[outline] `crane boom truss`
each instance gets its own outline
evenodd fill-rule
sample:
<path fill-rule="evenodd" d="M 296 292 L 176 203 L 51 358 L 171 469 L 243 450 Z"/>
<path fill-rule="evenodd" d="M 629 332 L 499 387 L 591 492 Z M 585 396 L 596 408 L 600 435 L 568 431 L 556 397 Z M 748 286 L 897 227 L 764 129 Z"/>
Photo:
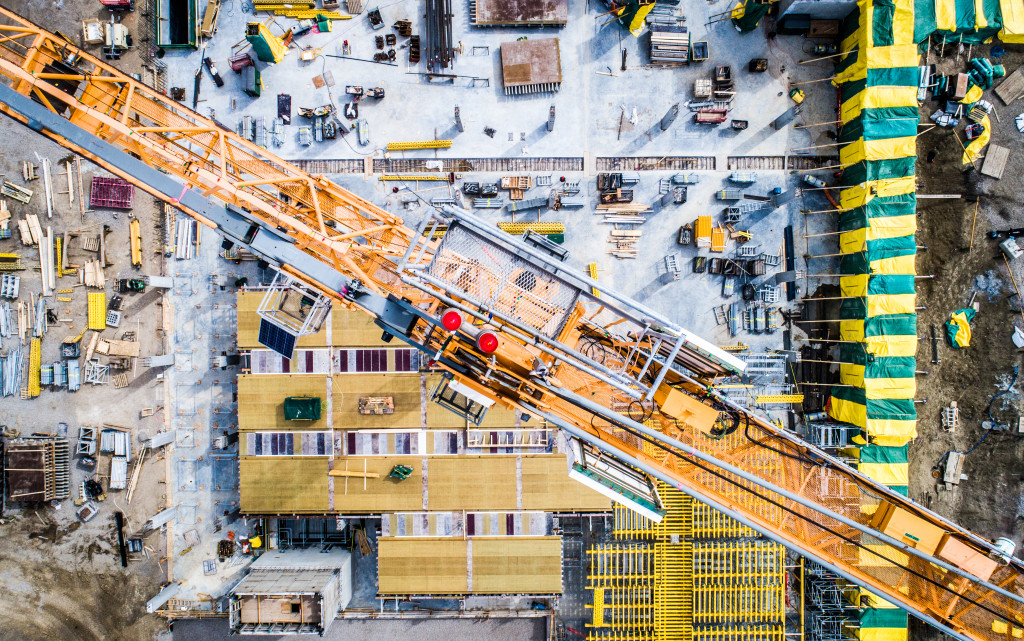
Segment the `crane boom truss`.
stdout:
<path fill-rule="evenodd" d="M 870 523 L 873 512 L 895 506 L 980 556 L 996 552 L 990 543 L 891 491 L 734 403 L 714 389 L 715 379 L 742 371 L 742 363 L 645 307 L 581 275 L 541 251 L 489 229 L 473 217 L 453 208 L 424 220 L 419 229 L 319 176 L 313 177 L 7 10 L 0 9 L 0 110 L 177 207 L 344 306 L 370 312 L 385 331 L 425 351 L 467 394 L 489 399 L 560 426 L 571 438 L 579 462 L 595 457 L 614 460 L 663 481 L 723 511 L 964 641 L 1009 639 L 1024 623 L 1024 565 L 1012 559 L 984 578 L 884 534 Z M 443 327 L 438 314 L 456 309 L 466 321 L 458 331 Z M 484 349 L 478 339 L 482 332 L 494 332 L 497 349 Z M 669 411 L 671 403 L 681 403 L 688 411 Z M 439 241 L 435 237 L 440 224 L 449 225 Z"/>

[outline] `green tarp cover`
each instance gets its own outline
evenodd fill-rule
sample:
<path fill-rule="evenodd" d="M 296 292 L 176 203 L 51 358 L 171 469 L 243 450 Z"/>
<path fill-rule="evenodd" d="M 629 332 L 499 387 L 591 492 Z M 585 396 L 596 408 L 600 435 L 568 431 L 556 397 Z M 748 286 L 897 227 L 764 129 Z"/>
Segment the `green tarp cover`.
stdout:
<path fill-rule="evenodd" d="M 897 493 L 905 497 L 909 497 L 909 490 L 908 486 L 887 486 L 892 490 Z"/>
<path fill-rule="evenodd" d="M 831 394 L 838 398 L 865 406 L 868 419 L 915 420 L 917 417 L 913 399 L 866 399 L 866 392 L 863 388 L 855 387 L 834 387 Z"/>
<path fill-rule="evenodd" d="M 870 444 L 860 448 L 860 463 L 867 463 L 896 464 L 904 464 L 908 463 L 908 451 L 909 445 L 894 447 L 887 447 Z M 898 613 L 903 616 L 904 626 L 906 621 L 906 613 L 898 609 L 884 610 L 890 612 Z M 872 625 L 872 627 L 896 627 L 887 625 Z M 873 623 L 877 619 L 872 619 Z"/>
<path fill-rule="evenodd" d="M 840 180 L 840 186 L 854 186 L 867 181 L 901 178 L 914 175 L 915 171 L 916 156 L 886 160 L 864 160 L 844 168 Z"/>
<path fill-rule="evenodd" d="M 906 628 L 908 624 L 908 616 L 906 612 L 898 608 L 865 608 L 861 611 L 860 618 L 860 628 L 867 628 L 884 629 L 889 628 Z M 861 450 L 861 456 L 863 461 L 864 450 L 873 446 L 869 445 Z M 902 449 L 900 448 L 881 448 L 884 449 Z"/>
<path fill-rule="evenodd" d="M 901 67 L 870 69 L 867 70 L 867 82 L 869 86 L 917 86 L 919 83 L 919 69 L 916 67 Z"/>
<path fill-rule="evenodd" d="M 874 0 L 872 10 L 872 45 L 876 47 L 887 46 L 892 46 L 894 43 L 892 25 L 895 6 L 892 0 Z"/>
<path fill-rule="evenodd" d="M 857 274 L 870 273 L 870 261 L 916 254 L 916 246 L 914 238 L 911 236 L 867 242 L 869 251 L 849 254 L 840 258 L 840 274 Z M 897 246 L 896 241 L 902 241 L 909 238 L 908 246 Z"/>
<path fill-rule="evenodd" d="M 731 20 L 741 33 L 747 33 L 754 30 L 761 19 L 770 10 L 771 4 L 767 2 L 763 4 L 750 0 L 746 0 L 744 4 L 744 14 L 741 18 Z"/>
<path fill-rule="evenodd" d="M 879 197 L 872 200 L 867 205 L 842 212 L 840 216 L 839 231 L 845 231 L 868 227 L 870 219 L 897 216 L 914 215 L 916 211 L 916 201 L 911 194 L 892 197 Z M 852 273 L 865 273 L 865 269 L 855 269 Z M 910 200 L 906 200 L 906 196 L 911 196 Z"/>
<path fill-rule="evenodd" d="M 919 118 L 918 107 L 914 106 L 902 107 L 868 108 L 862 110 L 860 116 L 844 124 L 838 137 L 838 142 L 843 145 L 852 143 L 862 138 L 866 140 L 873 140 L 911 136 L 917 136 Z"/>
<path fill-rule="evenodd" d="M 840 30 L 838 39 L 840 42 L 844 41 L 856 32 L 860 27 L 860 7 L 856 5 L 852 12 L 840 22 Z"/>
<path fill-rule="evenodd" d="M 835 75 L 839 75 L 846 71 L 846 70 L 858 60 L 859 52 L 859 45 L 850 50 L 849 55 L 848 55 L 840 59 L 835 68 Z"/>
<path fill-rule="evenodd" d="M 870 318 L 864 320 L 864 333 L 866 337 L 877 336 L 891 336 L 900 335 L 909 336 L 917 334 L 917 318 L 916 314 L 898 314 L 894 315 L 878 316 Z"/>
<path fill-rule="evenodd" d="M 864 345 L 860 343 L 844 343 L 840 345 L 839 358 L 840 362 L 866 366 L 872 363 L 882 361 L 895 363 L 913 368 L 916 361 L 913 357 L 881 357 L 867 353 Z"/>
<path fill-rule="evenodd" d="M 937 25 L 934 0 L 923 0 L 925 1 L 915 2 L 914 9 L 914 42 L 920 43 L 926 40 L 928 36 L 936 31 Z"/>
<path fill-rule="evenodd" d="M 284 415 L 286 420 L 319 420 L 321 416 L 321 399 L 317 397 L 286 397 L 284 403 Z"/>
<path fill-rule="evenodd" d="M 845 103 L 853 98 L 867 87 L 867 79 L 860 79 L 841 84 L 839 90 L 841 103 Z"/>

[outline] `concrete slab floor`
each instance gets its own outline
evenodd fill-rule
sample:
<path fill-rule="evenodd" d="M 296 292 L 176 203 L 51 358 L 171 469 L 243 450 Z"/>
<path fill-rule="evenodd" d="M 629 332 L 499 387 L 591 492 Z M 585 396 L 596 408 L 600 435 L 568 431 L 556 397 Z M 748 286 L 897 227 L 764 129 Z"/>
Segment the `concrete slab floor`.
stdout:
<path fill-rule="evenodd" d="M 569 2 L 569 24 L 563 29 L 481 29 L 468 25 L 468 12 L 456 9 L 452 28 L 461 50 L 450 72 L 458 76 L 450 83 L 427 82 L 422 65 L 409 64 L 407 50 L 399 48 L 396 64 L 365 62 L 375 54 L 374 36 L 392 32 L 389 26 L 399 19 L 413 20 L 413 33 L 425 34 L 425 20 L 408 0 L 386 3 L 381 10 L 387 28 L 373 32 L 364 14 L 335 23 L 330 33 L 311 33 L 296 37 L 285 59 L 276 65 L 257 61 L 265 90 L 257 100 L 241 92 L 241 76 L 231 72 L 227 58 L 244 49 L 245 24 L 269 19 L 265 13 L 254 15 L 232 4 L 221 10 L 217 32 L 199 51 L 168 50 L 162 60 L 168 67 L 168 86 L 186 88 L 185 104 L 192 105 L 194 76 L 206 56 L 214 61 L 226 84 L 218 89 L 205 71 L 197 109 L 235 130 L 242 116 L 265 117 L 267 128 L 278 114 L 277 95 L 292 96 L 291 125 L 284 127 L 283 146 L 272 150 L 286 158 L 358 158 L 372 153 L 379 157 L 386 142 L 438 139 L 453 139 L 452 149 L 436 152 L 439 157 L 697 155 L 719 157 L 723 169 L 726 155 L 788 155 L 791 149 L 810 146 L 810 134 L 790 127 L 777 132 L 766 127 L 792 105 L 787 95 L 790 82 L 823 79 L 829 74 L 826 64 L 798 65 L 803 39 L 783 38 L 767 41 L 761 32 L 741 36 L 728 21 L 705 26 L 709 16 L 728 8 L 724 2 L 692 3 L 681 7 L 694 41 L 709 41 L 709 61 L 675 69 L 646 67 L 649 34 L 635 39 L 616 23 L 608 24 L 604 5 L 576 0 Z M 559 39 L 563 82 L 558 93 L 505 96 L 501 83 L 499 44 L 523 37 Z M 716 64 L 731 64 L 738 94 L 731 117 L 750 121 L 743 133 L 694 124 L 685 109 L 673 126 L 663 133 L 657 123 L 672 105 L 692 99 L 694 79 L 712 75 Z M 345 85 L 383 86 L 388 95 L 381 101 L 365 98 L 359 102 L 359 116 L 368 120 L 371 145 L 360 146 L 352 135 L 302 148 L 297 141 L 298 126 L 309 123 L 297 115 L 297 108 L 334 104 L 340 113 L 347 99 Z M 835 93 L 826 82 L 804 86 L 810 100 L 804 113 L 813 113 L 812 104 L 818 101 L 831 112 Z M 757 56 L 770 59 L 768 73 L 748 74 L 746 63 Z M 333 75 L 335 86 L 316 89 L 312 79 L 328 71 Z M 279 36 L 296 22 L 279 16 L 269 26 Z M 459 133 L 454 125 L 454 106 L 459 105 L 466 132 Z M 553 132 L 545 130 L 550 106 L 557 108 Z M 302 49 L 312 49 L 319 55 L 309 63 L 299 60 Z M 392 157 L 435 157 L 435 151 L 418 151 Z M 350 59 L 341 59 L 344 42 L 351 46 Z M 486 126 L 498 130 L 492 139 L 483 133 Z M 489 86 L 481 87 L 473 79 L 487 79 Z M 626 53 L 626 71 L 621 70 L 622 52 Z"/>

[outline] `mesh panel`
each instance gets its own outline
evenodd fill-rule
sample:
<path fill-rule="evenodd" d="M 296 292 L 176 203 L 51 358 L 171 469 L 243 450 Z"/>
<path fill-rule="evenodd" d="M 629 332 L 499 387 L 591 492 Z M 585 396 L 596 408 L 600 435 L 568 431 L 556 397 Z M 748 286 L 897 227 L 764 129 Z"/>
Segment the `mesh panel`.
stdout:
<path fill-rule="evenodd" d="M 456 291 L 464 292 L 466 299 L 533 328 L 549 338 L 555 337 L 562 328 L 580 293 L 579 289 L 522 259 L 485 238 L 456 224 L 448 230 L 427 270 L 428 274 L 449 284 Z"/>

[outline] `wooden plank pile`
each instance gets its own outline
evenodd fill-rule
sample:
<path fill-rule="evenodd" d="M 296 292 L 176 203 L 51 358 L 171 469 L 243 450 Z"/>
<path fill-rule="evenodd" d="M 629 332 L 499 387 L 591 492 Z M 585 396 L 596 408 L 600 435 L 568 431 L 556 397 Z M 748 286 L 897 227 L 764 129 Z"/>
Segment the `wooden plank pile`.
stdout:
<path fill-rule="evenodd" d="M 636 227 L 643 224 L 647 219 L 642 215 L 651 211 L 650 206 L 638 203 L 622 203 L 620 204 L 603 204 L 597 206 L 597 210 L 602 216 L 602 223 L 613 225 L 607 240 L 613 247 L 606 252 L 619 259 L 636 258 L 638 252 L 637 245 L 642 235 L 642 231 Z"/>

